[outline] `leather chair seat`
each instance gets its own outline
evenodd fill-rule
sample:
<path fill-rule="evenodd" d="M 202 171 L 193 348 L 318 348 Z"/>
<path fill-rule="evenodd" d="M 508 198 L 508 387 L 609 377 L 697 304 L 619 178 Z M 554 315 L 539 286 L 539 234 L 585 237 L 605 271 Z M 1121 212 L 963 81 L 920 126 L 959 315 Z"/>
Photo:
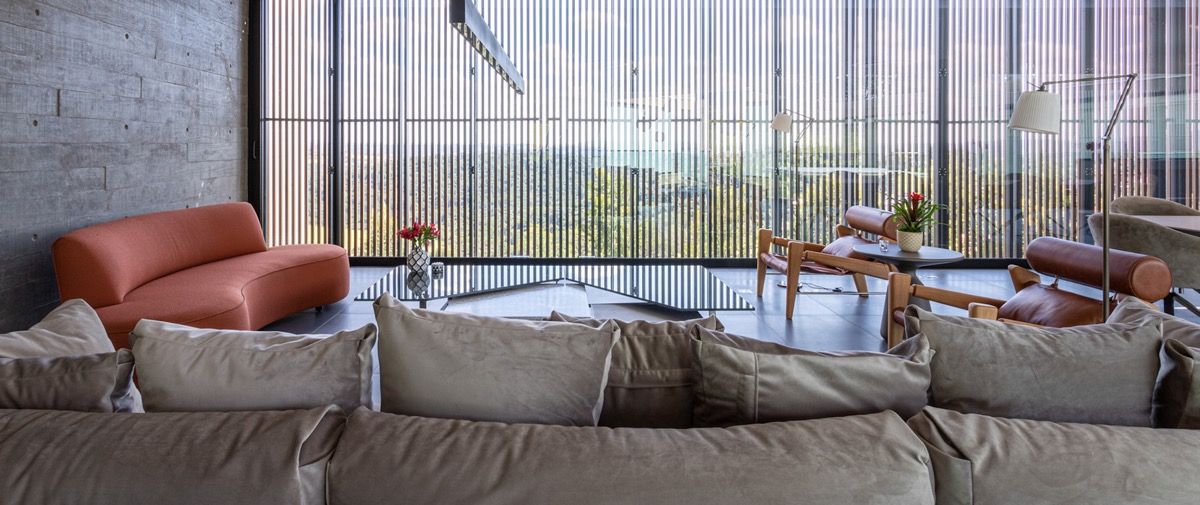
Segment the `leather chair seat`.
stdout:
<path fill-rule="evenodd" d="M 1020 321 L 1050 327 L 1066 327 L 1104 323 L 1102 304 L 1098 300 L 1042 284 L 1032 284 L 1019 291 L 999 308 L 998 318 Z"/>
<path fill-rule="evenodd" d="M 313 300 L 335 298 L 349 289 L 347 252 L 340 247 L 329 245 L 279 246 L 262 252 L 238 256 L 189 268 L 151 281 L 129 292 L 122 303 L 96 309 L 116 347 L 127 347 L 128 333 L 143 318 L 167 321 L 205 328 L 234 329 L 259 328 L 271 322 L 279 316 L 310 308 Z M 272 295 L 286 292 L 288 296 Z"/>

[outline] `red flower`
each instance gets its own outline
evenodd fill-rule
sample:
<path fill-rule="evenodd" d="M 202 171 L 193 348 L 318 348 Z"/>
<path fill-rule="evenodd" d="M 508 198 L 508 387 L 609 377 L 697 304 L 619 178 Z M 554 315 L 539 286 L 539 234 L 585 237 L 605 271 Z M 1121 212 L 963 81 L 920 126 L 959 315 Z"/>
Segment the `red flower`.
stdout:
<path fill-rule="evenodd" d="M 919 193 L 915 192 L 910 192 L 908 196 L 910 201 L 915 202 L 920 202 L 924 200 L 925 196 Z"/>

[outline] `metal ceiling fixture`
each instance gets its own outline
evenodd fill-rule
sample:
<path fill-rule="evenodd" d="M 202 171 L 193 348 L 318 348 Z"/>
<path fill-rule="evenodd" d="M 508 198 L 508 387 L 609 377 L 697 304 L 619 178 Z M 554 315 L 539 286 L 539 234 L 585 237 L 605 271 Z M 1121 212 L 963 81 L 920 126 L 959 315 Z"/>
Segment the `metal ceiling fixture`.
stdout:
<path fill-rule="evenodd" d="M 519 94 L 525 94 L 525 86 L 524 79 L 471 0 L 449 0 L 449 19 L 451 24 L 512 88 Z"/>

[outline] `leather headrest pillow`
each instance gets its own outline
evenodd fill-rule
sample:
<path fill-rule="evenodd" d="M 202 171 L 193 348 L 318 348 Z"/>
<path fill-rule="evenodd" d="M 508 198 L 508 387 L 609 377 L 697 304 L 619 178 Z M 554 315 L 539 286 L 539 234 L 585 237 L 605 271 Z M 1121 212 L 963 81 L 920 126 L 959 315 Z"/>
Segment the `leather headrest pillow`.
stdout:
<path fill-rule="evenodd" d="M 878 235 L 892 239 L 896 239 L 896 224 L 893 213 L 877 208 L 856 205 L 849 208 L 846 212 L 844 217 L 848 226 L 857 230 Z"/>
<path fill-rule="evenodd" d="M 1026 258 L 1031 268 L 1042 274 L 1055 276 L 1091 286 L 1100 286 L 1102 282 L 1102 247 L 1050 237 L 1041 237 L 1030 242 L 1026 249 Z M 1111 290 L 1153 302 L 1168 296 L 1172 284 L 1171 273 L 1166 263 L 1155 257 L 1113 249 L 1110 253 L 1110 283 Z"/>

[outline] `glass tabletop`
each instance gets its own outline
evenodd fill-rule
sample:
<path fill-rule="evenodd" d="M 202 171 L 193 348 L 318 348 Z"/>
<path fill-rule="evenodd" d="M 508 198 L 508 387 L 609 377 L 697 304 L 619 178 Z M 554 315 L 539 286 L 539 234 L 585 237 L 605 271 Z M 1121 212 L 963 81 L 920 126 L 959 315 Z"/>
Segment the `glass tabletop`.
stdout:
<path fill-rule="evenodd" d="M 705 268 L 698 265 L 562 265 L 514 264 L 453 264 L 444 266 L 444 274 L 436 279 L 427 273 L 413 273 L 403 266 L 395 268 L 356 297 L 356 301 L 373 301 L 386 291 L 399 300 L 424 302 L 429 300 L 486 293 L 551 282 L 566 281 L 582 284 L 657 305 L 682 311 L 712 311 L 753 310 L 753 305 Z"/>

